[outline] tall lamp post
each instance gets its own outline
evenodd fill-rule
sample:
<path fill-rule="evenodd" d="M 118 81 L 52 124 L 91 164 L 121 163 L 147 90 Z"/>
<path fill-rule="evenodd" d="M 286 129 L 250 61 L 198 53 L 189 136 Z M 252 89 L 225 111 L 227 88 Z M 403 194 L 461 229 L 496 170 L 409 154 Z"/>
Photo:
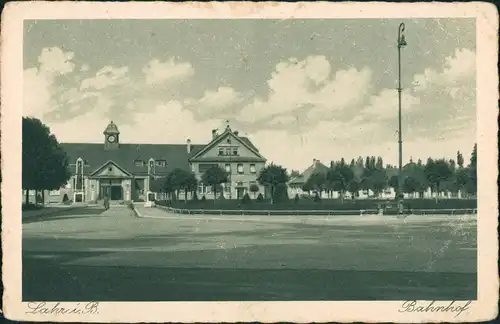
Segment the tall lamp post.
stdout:
<path fill-rule="evenodd" d="M 402 133 L 401 100 L 402 87 L 401 86 L 401 49 L 407 45 L 404 34 L 403 33 L 405 29 L 405 23 L 400 23 L 398 31 L 398 89 L 398 130 L 399 162 L 398 185 L 397 195 L 398 197 L 398 210 L 400 215 L 403 211 L 403 192 L 402 157 Z"/>
<path fill-rule="evenodd" d="M 231 145 L 232 144 L 231 139 L 227 139 L 227 143 L 229 148 L 229 185 L 229 198 L 231 201 L 232 197 L 232 171 L 231 156 L 232 152 Z"/>

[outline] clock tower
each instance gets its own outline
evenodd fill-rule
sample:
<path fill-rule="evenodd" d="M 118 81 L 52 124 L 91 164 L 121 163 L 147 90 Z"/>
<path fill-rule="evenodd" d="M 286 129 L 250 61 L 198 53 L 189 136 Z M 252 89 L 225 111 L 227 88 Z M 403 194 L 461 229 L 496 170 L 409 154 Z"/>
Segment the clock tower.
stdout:
<path fill-rule="evenodd" d="M 112 120 L 109 125 L 108 125 L 103 133 L 104 135 L 104 145 L 105 149 L 117 149 L 119 146 L 119 135 L 120 133 L 116 125 L 115 125 Z"/>

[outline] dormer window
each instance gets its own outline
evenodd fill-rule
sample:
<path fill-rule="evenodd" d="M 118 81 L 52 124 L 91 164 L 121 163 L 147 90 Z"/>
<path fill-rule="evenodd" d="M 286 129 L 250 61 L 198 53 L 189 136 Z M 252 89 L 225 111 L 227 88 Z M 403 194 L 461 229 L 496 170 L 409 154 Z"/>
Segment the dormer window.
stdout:
<path fill-rule="evenodd" d="M 164 160 L 156 160 L 156 166 L 161 167 L 166 167 L 166 161 Z"/>
<path fill-rule="evenodd" d="M 143 167 L 144 165 L 144 161 L 142 160 L 136 160 L 135 162 L 135 166 L 139 167 Z"/>
<path fill-rule="evenodd" d="M 155 160 L 151 158 L 148 162 L 148 174 L 154 174 L 155 172 Z"/>

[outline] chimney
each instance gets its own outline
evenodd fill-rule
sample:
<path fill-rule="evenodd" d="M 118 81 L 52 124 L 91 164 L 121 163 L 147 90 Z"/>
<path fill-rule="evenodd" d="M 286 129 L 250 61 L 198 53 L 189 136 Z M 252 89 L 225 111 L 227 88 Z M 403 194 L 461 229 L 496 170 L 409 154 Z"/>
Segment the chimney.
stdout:
<path fill-rule="evenodd" d="M 234 133 L 233 131 L 234 135 L 238 137 L 239 133 L 239 131 L 234 131 Z"/>
<path fill-rule="evenodd" d="M 212 132 L 212 139 L 215 139 L 217 136 L 217 129 L 213 129 Z"/>
<path fill-rule="evenodd" d="M 317 161 L 314 157 L 313 162 L 314 167 L 316 165 L 316 161 Z"/>
<path fill-rule="evenodd" d="M 186 142 L 187 142 L 187 152 L 188 154 L 191 153 L 191 140 L 188 138 Z"/>

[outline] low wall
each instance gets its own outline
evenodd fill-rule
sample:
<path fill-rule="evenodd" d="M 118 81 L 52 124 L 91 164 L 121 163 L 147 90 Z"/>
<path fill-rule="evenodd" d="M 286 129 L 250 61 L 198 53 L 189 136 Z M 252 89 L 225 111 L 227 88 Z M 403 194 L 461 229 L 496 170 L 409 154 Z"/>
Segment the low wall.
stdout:
<path fill-rule="evenodd" d="M 398 215 L 397 210 L 392 210 L 380 212 L 376 209 L 356 210 L 246 210 L 242 209 L 236 210 L 212 209 L 187 209 L 175 208 L 158 205 L 155 206 L 158 208 L 163 209 L 176 214 L 201 215 L 266 215 L 270 216 L 275 215 L 290 215 L 303 216 L 314 215 L 323 216 L 348 215 L 359 216 L 376 214 L 383 215 Z M 424 209 L 405 211 L 405 214 L 410 215 L 435 215 L 439 214 L 452 215 L 475 215 L 478 211 L 475 209 Z"/>

